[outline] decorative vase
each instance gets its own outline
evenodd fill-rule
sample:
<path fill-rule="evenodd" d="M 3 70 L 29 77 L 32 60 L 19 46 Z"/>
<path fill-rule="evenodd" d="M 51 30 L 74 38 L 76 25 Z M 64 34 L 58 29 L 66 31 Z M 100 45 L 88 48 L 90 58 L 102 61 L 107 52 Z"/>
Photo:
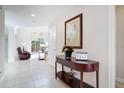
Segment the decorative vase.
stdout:
<path fill-rule="evenodd" d="M 65 58 L 67 59 L 71 59 L 72 51 L 66 50 L 65 53 Z"/>

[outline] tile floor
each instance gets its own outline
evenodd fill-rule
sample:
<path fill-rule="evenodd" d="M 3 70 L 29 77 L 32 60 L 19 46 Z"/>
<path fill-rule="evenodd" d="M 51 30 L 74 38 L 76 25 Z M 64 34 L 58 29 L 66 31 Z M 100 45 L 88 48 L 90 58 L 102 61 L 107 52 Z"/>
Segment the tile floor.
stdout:
<path fill-rule="evenodd" d="M 57 80 L 55 79 L 54 68 L 51 66 L 46 63 L 48 62 L 42 61 L 37 60 L 39 59 L 34 58 L 34 59 L 22 61 L 17 61 L 13 63 L 9 63 L 6 65 L 6 69 L 5 73 L 3 77 L 1 77 L 0 82 L 0 88 L 69 88 L 69 86 L 65 84 L 65 83 L 58 79 Z"/>
<path fill-rule="evenodd" d="M 55 79 L 54 67 L 50 66 L 47 61 L 39 60 L 41 61 L 39 61 L 37 56 L 35 54 L 30 60 L 26 60 L 22 61 L 18 60 L 15 62 L 6 64 L 5 73 L 0 79 L 0 88 L 69 88 L 69 86 L 65 84 L 65 83 L 58 79 Z M 119 82 L 116 82 L 116 88 L 124 88 L 124 84 Z"/>

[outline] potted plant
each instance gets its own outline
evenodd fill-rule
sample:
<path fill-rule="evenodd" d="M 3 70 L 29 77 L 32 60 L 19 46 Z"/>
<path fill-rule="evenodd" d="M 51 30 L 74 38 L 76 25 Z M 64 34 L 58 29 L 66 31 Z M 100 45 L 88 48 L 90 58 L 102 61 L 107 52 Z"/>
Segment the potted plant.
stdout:
<path fill-rule="evenodd" d="M 67 59 L 70 59 L 73 51 L 73 48 L 69 46 L 64 46 L 62 50 L 62 52 L 66 53 L 65 54 L 65 58 Z"/>

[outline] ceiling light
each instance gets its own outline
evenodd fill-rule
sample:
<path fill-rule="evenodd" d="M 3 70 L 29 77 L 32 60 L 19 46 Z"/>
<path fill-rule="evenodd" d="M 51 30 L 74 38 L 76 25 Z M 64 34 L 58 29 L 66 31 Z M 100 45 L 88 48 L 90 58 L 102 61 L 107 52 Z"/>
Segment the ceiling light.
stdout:
<path fill-rule="evenodd" d="M 31 14 L 32 18 L 33 17 L 37 16 L 35 14 Z"/>

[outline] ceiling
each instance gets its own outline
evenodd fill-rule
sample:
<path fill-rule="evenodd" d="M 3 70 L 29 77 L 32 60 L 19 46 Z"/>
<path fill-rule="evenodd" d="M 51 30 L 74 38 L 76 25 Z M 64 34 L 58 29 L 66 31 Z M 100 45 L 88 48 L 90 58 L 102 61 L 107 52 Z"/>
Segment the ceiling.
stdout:
<path fill-rule="evenodd" d="M 57 6 L 43 5 L 5 5 L 1 7 L 4 9 L 5 9 L 5 21 L 6 25 L 21 27 L 32 27 L 47 26 L 51 23 L 53 22 L 62 16 L 64 16 L 66 12 L 68 12 L 71 7 L 75 7 L 73 6 L 68 6 L 62 5 L 64 6 L 59 6 L 55 5 Z M 37 16 L 32 17 L 31 14 L 35 14 Z"/>

